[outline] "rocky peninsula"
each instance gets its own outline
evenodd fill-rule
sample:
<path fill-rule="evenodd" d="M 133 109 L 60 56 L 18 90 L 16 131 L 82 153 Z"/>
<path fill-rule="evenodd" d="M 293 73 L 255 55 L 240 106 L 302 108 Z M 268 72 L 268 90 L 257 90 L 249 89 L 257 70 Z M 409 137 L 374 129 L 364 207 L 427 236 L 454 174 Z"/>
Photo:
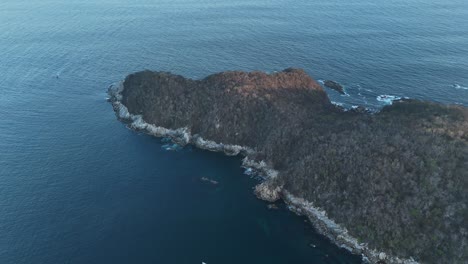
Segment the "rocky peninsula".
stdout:
<path fill-rule="evenodd" d="M 372 263 L 466 263 L 468 259 L 467 239 L 468 235 L 468 109 L 461 106 L 451 106 L 413 100 L 397 101 L 376 113 L 361 111 L 347 111 L 332 104 L 323 88 L 301 69 L 287 69 L 277 73 L 229 71 L 211 75 L 201 80 L 194 80 L 165 72 L 144 71 L 131 74 L 121 83 L 110 88 L 111 101 L 118 117 L 135 129 L 142 130 L 154 136 L 168 136 L 180 144 L 192 144 L 201 148 L 244 157 L 244 165 L 262 173 L 267 179 L 254 189 L 258 197 L 270 201 L 283 199 L 295 212 L 306 215 L 317 230 L 339 245 L 357 254 Z"/>

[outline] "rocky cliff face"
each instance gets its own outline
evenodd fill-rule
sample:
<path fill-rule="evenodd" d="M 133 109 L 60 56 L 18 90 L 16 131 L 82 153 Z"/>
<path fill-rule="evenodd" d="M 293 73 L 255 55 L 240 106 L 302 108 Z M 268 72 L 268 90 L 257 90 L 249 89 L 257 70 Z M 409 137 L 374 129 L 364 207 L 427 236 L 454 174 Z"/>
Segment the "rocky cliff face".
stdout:
<path fill-rule="evenodd" d="M 315 226 L 333 240 L 369 257 L 373 261 L 399 262 L 397 258 L 386 257 L 390 255 L 408 259 L 412 258 L 425 263 L 466 263 L 468 259 L 467 243 L 468 229 L 468 110 L 463 107 L 408 100 L 396 102 L 375 114 L 343 110 L 331 104 L 324 90 L 302 70 L 289 69 L 271 75 L 260 72 L 226 72 L 212 75 L 200 80 L 193 80 L 169 73 L 145 71 L 129 75 L 123 83 L 123 90 L 114 93 L 114 106 L 121 118 L 131 118 L 138 128 L 145 129 L 156 135 L 177 135 L 184 142 L 234 155 L 240 153 L 248 157 L 246 162 L 270 169 L 270 178 L 255 190 L 260 198 L 264 195 L 271 200 L 281 196 L 311 218 Z"/>

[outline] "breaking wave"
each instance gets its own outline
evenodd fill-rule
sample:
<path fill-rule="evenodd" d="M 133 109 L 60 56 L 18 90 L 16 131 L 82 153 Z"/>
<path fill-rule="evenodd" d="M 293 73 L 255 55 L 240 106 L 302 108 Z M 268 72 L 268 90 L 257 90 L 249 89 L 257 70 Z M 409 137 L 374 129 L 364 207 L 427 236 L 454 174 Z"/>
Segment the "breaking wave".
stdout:
<path fill-rule="evenodd" d="M 463 86 L 458 84 L 454 84 L 453 86 L 455 89 L 468 90 L 468 87 Z"/>
<path fill-rule="evenodd" d="M 394 102 L 393 101 L 401 100 L 402 98 L 402 97 L 391 95 L 380 95 L 376 97 L 376 100 L 380 102 L 384 102 L 385 104 L 390 105 Z"/>

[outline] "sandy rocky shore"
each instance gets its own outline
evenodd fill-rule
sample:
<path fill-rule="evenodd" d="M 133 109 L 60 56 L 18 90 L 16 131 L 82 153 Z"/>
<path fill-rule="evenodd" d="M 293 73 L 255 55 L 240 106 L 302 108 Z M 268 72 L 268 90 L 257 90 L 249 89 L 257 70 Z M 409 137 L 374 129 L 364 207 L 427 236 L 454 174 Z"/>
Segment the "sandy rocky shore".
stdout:
<path fill-rule="evenodd" d="M 294 195 L 276 184 L 271 184 L 277 176 L 278 172 L 270 167 L 263 161 L 257 162 L 248 158 L 256 151 L 248 147 L 218 143 L 204 138 L 196 134 L 192 135 L 188 129 L 183 127 L 178 129 L 168 129 L 154 124 L 150 124 L 143 120 L 142 116 L 129 113 L 128 109 L 122 102 L 122 93 L 124 89 L 123 81 L 110 86 L 108 90 L 109 98 L 118 119 L 128 124 L 131 129 L 144 132 L 155 137 L 167 137 L 172 139 L 172 141 L 182 146 L 189 144 L 193 145 L 201 149 L 217 152 L 221 152 L 229 156 L 244 156 L 242 166 L 253 170 L 266 180 L 255 187 L 254 192 L 257 197 L 268 202 L 274 202 L 281 199 L 287 204 L 289 209 L 297 214 L 306 216 L 317 231 L 324 235 L 334 243 L 339 246 L 355 254 L 361 255 L 364 263 L 413 264 L 419 263 L 412 258 L 408 259 L 403 259 L 396 257 L 375 249 L 369 248 L 367 244 L 358 242 L 358 240 L 350 235 L 345 227 L 341 226 L 327 216 L 326 212 L 312 203 Z"/>

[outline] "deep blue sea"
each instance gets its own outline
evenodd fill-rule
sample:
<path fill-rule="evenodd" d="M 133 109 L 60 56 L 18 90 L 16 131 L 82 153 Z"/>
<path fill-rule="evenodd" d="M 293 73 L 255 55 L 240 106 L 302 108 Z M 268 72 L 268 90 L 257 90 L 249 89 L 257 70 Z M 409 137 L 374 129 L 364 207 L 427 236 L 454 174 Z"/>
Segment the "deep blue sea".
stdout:
<path fill-rule="evenodd" d="M 299 217 L 284 209 L 268 210 L 265 203 L 256 199 L 251 189 L 257 181 L 242 172 L 240 159 L 188 148 L 178 151 L 166 151 L 159 139 L 133 132 L 117 121 L 105 93 L 108 86 L 132 72 L 145 69 L 169 71 L 194 78 L 225 70 L 259 70 L 271 72 L 290 67 L 302 67 L 317 80 L 332 79 L 344 85 L 348 95 L 342 96 L 329 90 L 332 100 L 349 106 L 358 104 L 376 108 L 386 104 L 376 99 L 380 95 L 403 96 L 447 103 L 468 105 L 468 0 L 300 0 L 296 1 L 264 0 L 163 0 L 0 0 L 0 264 L 180 263 L 184 264 L 265 263 L 273 264 L 292 263 L 359 263 L 359 259 L 332 245 Z M 214 185 L 201 181 L 201 176 L 215 179 L 220 184 Z"/>

